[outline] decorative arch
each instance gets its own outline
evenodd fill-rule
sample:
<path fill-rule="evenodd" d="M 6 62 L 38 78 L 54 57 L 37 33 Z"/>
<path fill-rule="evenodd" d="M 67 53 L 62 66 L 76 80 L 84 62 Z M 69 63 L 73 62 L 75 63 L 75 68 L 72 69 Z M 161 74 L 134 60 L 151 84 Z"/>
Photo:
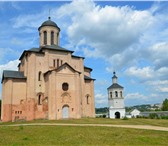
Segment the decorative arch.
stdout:
<path fill-rule="evenodd" d="M 62 103 L 70 103 L 71 101 L 71 97 L 69 93 L 67 92 L 65 92 L 61 95 Z"/>

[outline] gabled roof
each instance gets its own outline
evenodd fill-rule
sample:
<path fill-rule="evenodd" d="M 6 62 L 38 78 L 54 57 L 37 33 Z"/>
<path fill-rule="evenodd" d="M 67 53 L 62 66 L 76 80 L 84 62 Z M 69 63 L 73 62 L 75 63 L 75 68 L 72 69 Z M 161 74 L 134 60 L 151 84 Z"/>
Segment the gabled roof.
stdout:
<path fill-rule="evenodd" d="M 122 86 L 116 83 L 112 84 L 110 87 L 106 88 L 109 89 L 120 88 L 124 88 Z"/>
<path fill-rule="evenodd" d="M 80 74 L 82 73 L 76 70 L 67 63 L 64 63 L 64 64 L 60 66 L 56 69 L 50 70 L 44 73 L 44 75 L 45 75 L 50 72 L 54 71 L 58 72 L 59 71 L 66 66 L 70 68 L 72 71 L 77 72 Z"/>
<path fill-rule="evenodd" d="M 23 72 L 18 71 L 4 70 L 3 72 L 1 84 L 5 78 L 9 78 L 20 79 L 26 79 L 26 77 L 25 77 Z"/>
<path fill-rule="evenodd" d="M 85 75 L 84 74 L 84 79 L 87 80 L 96 80 L 92 78 Z"/>

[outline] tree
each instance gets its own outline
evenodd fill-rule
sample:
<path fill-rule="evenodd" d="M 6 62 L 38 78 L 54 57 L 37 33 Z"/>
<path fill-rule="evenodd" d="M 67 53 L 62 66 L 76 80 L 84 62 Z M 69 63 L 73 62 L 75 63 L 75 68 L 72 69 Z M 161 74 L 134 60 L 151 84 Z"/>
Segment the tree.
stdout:
<path fill-rule="evenodd" d="M 168 99 L 165 99 L 162 104 L 162 110 L 164 111 L 168 111 Z"/>

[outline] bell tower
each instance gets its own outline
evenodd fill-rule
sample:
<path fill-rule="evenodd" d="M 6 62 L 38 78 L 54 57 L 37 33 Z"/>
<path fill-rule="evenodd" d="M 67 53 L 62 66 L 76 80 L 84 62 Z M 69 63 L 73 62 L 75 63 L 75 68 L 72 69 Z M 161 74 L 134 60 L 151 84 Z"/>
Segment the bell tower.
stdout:
<path fill-rule="evenodd" d="M 125 116 L 125 108 L 124 103 L 123 90 L 124 88 L 117 83 L 117 81 L 118 77 L 117 77 L 115 72 L 113 72 L 112 83 L 112 85 L 111 86 L 107 88 L 108 92 L 108 97 L 109 113 L 109 117 L 113 119 L 118 118 L 124 118 Z"/>
<path fill-rule="evenodd" d="M 56 23 L 51 20 L 51 17 L 48 17 L 48 20 L 42 23 L 40 27 L 38 28 L 40 39 L 40 44 L 41 48 L 43 46 L 49 45 L 47 46 L 54 45 L 58 45 L 59 47 L 60 39 L 60 29 L 57 25 Z"/>

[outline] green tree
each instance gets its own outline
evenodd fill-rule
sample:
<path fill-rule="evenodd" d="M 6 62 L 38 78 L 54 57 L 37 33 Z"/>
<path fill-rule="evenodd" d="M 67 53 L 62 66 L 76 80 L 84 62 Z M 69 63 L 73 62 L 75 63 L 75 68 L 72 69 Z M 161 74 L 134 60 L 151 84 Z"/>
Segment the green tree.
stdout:
<path fill-rule="evenodd" d="M 162 110 L 164 111 L 168 111 L 168 99 L 165 99 L 162 104 Z"/>

